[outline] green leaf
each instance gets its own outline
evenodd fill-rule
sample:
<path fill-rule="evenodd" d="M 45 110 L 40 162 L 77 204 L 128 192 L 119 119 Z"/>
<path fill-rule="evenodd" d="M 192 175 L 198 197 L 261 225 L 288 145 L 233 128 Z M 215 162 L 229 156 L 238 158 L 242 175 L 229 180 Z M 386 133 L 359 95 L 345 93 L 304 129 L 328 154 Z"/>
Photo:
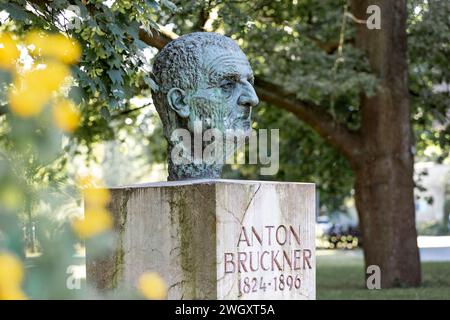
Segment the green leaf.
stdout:
<path fill-rule="evenodd" d="M 168 0 L 161 0 L 161 4 L 167 8 L 171 11 L 174 12 L 177 10 L 177 6 L 172 2 Z"/>
<path fill-rule="evenodd" d="M 144 79 L 143 77 L 145 83 L 150 87 L 152 91 L 158 91 L 159 89 L 159 87 L 154 81 L 151 77 L 146 75 L 145 77 L 144 75 Z"/>
<path fill-rule="evenodd" d="M 124 32 L 123 30 L 119 28 L 116 24 L 109 24 L 108 27 L 111 32 L 118 37 L 122 37 L 122 36 Z"/>
<path fill-rule="evenodd" d="M 148 6 L 152 8 L 156 11 L 159 11 L 160 9 L 160 8 L 157 2 L 153 0 L 147 0 L 145 1 Z"/>
<path fill-rule="evenodd" d="M 68 95 L 69 99 L 70 99 L 76 104 L 80 104 L 83 100 L 82 92 L 79 87 L 74 86 L 70 88 Z"/>
<path fill-rule="evenodd" d="M 112 69 L 114 70 L 110 70 L 107 72 L 109 77 L 114 84 L 123 84 L 123 72 L 119 69 Z"/>
<path fill-rule="evenodd" d="M 1 4 L 0 7 L 0 11 L 3 10 L 7 11 L 10 15 L 10 17 L 14 20 L 25 21 L 28 19 L 33 19 L 34 16 L 29 12 L 25 9 L 15 4 L 11 3 L 7 3 L 5 4 Z"/>
<path fill-rule="evenodd" d="M 134 43 L 138 48 L 142 50 L 143 49 L 148 48 L 148 45 L 144 42 L 138 39 L 136 39 L 135 38 Z"/>
<path fill-rule="evenodd" d="M 111 116 L 110 112 L 108 108 L 104 106 L 102 106 L 100 110 L 101 115 L 105 120 L 109 122 L 111 120 Z"/>

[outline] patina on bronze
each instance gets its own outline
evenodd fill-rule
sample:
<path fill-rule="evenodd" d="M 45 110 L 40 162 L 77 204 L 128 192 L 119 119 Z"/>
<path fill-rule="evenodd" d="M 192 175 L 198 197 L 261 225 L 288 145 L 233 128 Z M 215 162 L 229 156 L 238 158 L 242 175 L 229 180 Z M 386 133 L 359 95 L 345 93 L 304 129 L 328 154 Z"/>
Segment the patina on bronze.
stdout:
<path fill-rule="evenodd" d="M 202 132 L 211 129 L 216 129 L 223 133 L 236 132 L 236 135 L 248 134 L 251 129 L 251 110 L 259 102 L 253 86 L 253 72 L 245 55 L 234 40 L 216 33 L 198 32 L 185 35 L 171 42 L 162 49 L 155 58 L 153 69 L 153 78 L 159 88 L 152 91 L 154 103 L 163 124 L 164 135 L 168 142 L 168 167 L 169 173 L 168 180 L 179 180 L 201 178 L 219 178 L 222 171 L 223 164 L 219 163 L 208 164 L 200 159 L 180 165 L 173 162 L 171 156 L 172 150 L 178 141 L 171 140 L 173 131 L 181 128 L 189 130 L 193 135 L 200 122 Z"/>

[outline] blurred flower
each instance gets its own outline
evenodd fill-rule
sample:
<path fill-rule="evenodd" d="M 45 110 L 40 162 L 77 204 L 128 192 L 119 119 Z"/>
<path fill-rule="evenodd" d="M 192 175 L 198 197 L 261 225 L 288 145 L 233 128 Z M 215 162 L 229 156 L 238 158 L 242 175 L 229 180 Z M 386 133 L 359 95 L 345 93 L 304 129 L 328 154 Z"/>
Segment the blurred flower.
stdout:
<path fill-rule="evenodd" d="M 15 256 L 9 253 L 2 252 L 4 253 L 0 253 L 0 286 L 16 286 L 20 284 L 23 279 L 23 269 L 21 261 Z"/>
<path fill-rule="evenodd" d="M 0 300 L 25 300 L 28 298 L 27 297 L 23 291 L 20 288 L 14 287 L 10 288 L 8 288 L 4 289 L 4 290 L 0 288 Z"/>
<path fill-rule="evenodd" d="M 109 202 L 111 197 L 109 190 L 105 188 L 102 182 L 98 179 L 94 177 L 88 175 L 88 176 L 79 177 L 77 182 L 80 188 L 82 188 L 83 197 L 85 201 L 87 208 L 104 208 Z"/>
<path fill-rule="evenodd" d="M 0 200 L 1 206 L 3 206 L 6 208 L 11 209 L 15 209 L 22 205 L 25 201 L 25 197 L 21 190 L 16 186 L 7 184 L 2 186 L 0 190 Z"/>
<path fill-rule="evenodd" d="M 77 177 L 76 181 L 77 185 L 81 188 L 87 188 L 102 187 L 103 185 L 102 181 L 99 179 L 89 174 L 85 174 L 87 175 L 82 175 Z"/>
<path fill-rule="evenodd" d="M 113 224 L 112 218 L 110 214 L 107 210 L 101 208 L 95 209 L 91 209 L 87 208 L 85 211 L 85 219 L 75 219 L 72 223 L 72 227 L 79 237 L 85 239 L 93 236 L 98 235 L 112 228 Z"/>
<path fill-rule="evenodd" d="M 145 298 L 150 299 L 161 300 L 167 298 L 167 289 L 165 281 L 155 272 L 146 272 L 140 276 L 138 283 L 138 288 L 141 293 Z"/>
<path fill-rule="evenodd" d="M 52 62 L 47 64 L 44 69 L 34 69 L 18 75 L 14 82 L 14 88 L 10 89 L 9 96 L 10 108 L 12 112 L 22 117 L 30 117 L 40 113 L 43 108 L 50 98 L 52 93 L 59 88 L 64 80 L 70 73 L 69 68 L 63 64 L 54 62 Z"/>
<path fill-rule="evenodd" d="M 32 53 L 36 55 L 40 55 L 57 59 L 65 63 L 70 64 L 74 63 L 78 61 L 81 55 L 81 50 L 77 42 L 70 39 L 60 33 L 56 34 L 47 34 L 42 32 L 36 31 L 31 31 L 26 37 L 25 42 L 29 45 L 33 45 Z"/>
<path fill-rule="evenodd" d="M 53 118 L 56 125 L 62 130 L 66 132 L 72 133 L 78 128 L 80 121 L 80 116 L 79 112 L 75 109 L 75 105 L 71 101 L 67 100 L 63 100 L 56 103 L 53 107 Z"/>
<path fill-rule="evenodd" d="M 11 35 L 7 33 L 0 33 L 0 68 L 8 69 L 14 66 L 15 62 L 19 58 L 20 54 L 19 50 L 17 48 L 16 42 L 12 39 Z"/>
<path fill-rule="evenodd" d="M 46 64 L 46 68 L 38 70 L 37 76 L 35 79 L 39 81 L 41 87 L 48 90 L 53 91 L 59 89 L 65 79 L 70 75 L 70 71 L 69 67 L 61 63 L 55 62 L 50 62 Z M 34 86 L 34 83 L 31 84 Z"/>
<path fill-rule="evenodd" d="M 21 261 L 15 256 L 11 254 L 7 253 L 0 253 L 0 300 L 11 300 L 26 299 L 25 295 L 22 291 L 20 287 L 23 280 L 24 274 L 23 267 Z"/>
<path fill-rule="evenodd" d="M 83 196 L 86 203 L 86 206 L 92 208 L 97 208 L 106 206 L 110 200 L 110 193 L 108 189 L 102 188 L 87 188 L 83 189 Z"/>
<path fill-rule="evenodd" d="M 41 90 L 31 90 L 21 89 L 23 90 L 12 89 L 9 93 L 9 102 L 10 110 L 17 115 L 23 117 L 29 117 L 34 116 L 41 112 L 44 106 L 48 101 L 50 97 L 49 91 Z"/>
<path fill-rule="evenodd" d="M 111 215 L 105 207 L 110 199 L 110 194 L 108 189 L 104 188 L 102 181 L 90 175 L 86 175 L 78 178 L 77 183 L 82 190 L 85 203 L 85 219 L 77 219 L 73 221 L 73 228 L 78 235 L 82 238 L 87 238 L 104 232 L 112 228 L 113 222 Z"/>

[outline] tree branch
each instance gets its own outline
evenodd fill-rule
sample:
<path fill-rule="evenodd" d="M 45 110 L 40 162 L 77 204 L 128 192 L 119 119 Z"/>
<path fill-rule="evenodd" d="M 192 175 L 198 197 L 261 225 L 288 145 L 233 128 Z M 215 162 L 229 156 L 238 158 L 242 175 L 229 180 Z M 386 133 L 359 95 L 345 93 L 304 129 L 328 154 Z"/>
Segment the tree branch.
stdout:
<path fill-rule="evenodd" d="M 293 94 L 286 92 L 279 86 L 271 83 L 256 76 L 255 81 L 255 89 L 260 99 L 282 109 L 286 110 L 292 113 L 301 120 L 312 127 L 316 131 L 328 142 L 339 151 L 343 153 L 349 161 L 353 162 L 360 149 L 360 140 L 356 132 L 350 130 L 345 126 L 335 121 L 331 115 L 322 108 L 311 103 L 297 99 Z M 149 34 L 141 29 L 139 35 L 142 41 L 149 45 L 158 49 L 161 49 L 175 37 L 164 31 L 156 32 Z"/>
<path fill-rule="evenodd" d="M 177 37 L 175 34 L 172 35 L 162 30 L 156 31 L 150 34 L 143 29 L 139 29 L 139 39 L 148 45 L 157 49 L 160 50 L 168 43 L 173 40 Z"/>
<path fill-rule="evenodd" d="M 211 7 L 211 5 L 210 0 L 209 0 L 204 3 L 199 12 L 198 19 L 193 28 L 196 31 L 206 31 L 205 28 L 206 22 L 208 21 L 210 13 Z"/>
<path fill-rule="evenodd" d="M 149 106 L 151 104 L 147 104 L 131 109 L 127 109 L 113 115 L 110 116 L 113 118 L 118 118 L 122 116 L 124 116 L 134 112 L 140 110 Z"/>
<path fill-rule="evenodd" d="M 339 123 L 326 111 L 321 107 L 309 102 L 303 101 L 296 98 L 294 94 L 285 92 L 283 88 L 258 77 L 255 80 L 255 86 L 257 94 L 260 99 L 277 107 L 288 111 L 292 113 L 298 118 L 310 126 L 322 137 L 334 147 L 345 155 L 349 161 L 355 158 L 360 148 L 360 141 L 356 132 L 350 130 L 345 126 Z"/>

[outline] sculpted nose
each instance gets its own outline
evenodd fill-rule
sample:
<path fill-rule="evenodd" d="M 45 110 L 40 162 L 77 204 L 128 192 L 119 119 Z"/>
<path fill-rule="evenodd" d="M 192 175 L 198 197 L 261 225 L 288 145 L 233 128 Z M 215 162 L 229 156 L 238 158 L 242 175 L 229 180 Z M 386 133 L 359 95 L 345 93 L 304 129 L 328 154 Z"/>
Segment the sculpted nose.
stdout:
<path fill-rule="evenodd" d="M 253 87 L 250 83 L 246 81 L 241 95 L 238 100 L 238 104 L 241 106 L 248 107 L 255 107 L 259 102 L 259 100 Z"/>

